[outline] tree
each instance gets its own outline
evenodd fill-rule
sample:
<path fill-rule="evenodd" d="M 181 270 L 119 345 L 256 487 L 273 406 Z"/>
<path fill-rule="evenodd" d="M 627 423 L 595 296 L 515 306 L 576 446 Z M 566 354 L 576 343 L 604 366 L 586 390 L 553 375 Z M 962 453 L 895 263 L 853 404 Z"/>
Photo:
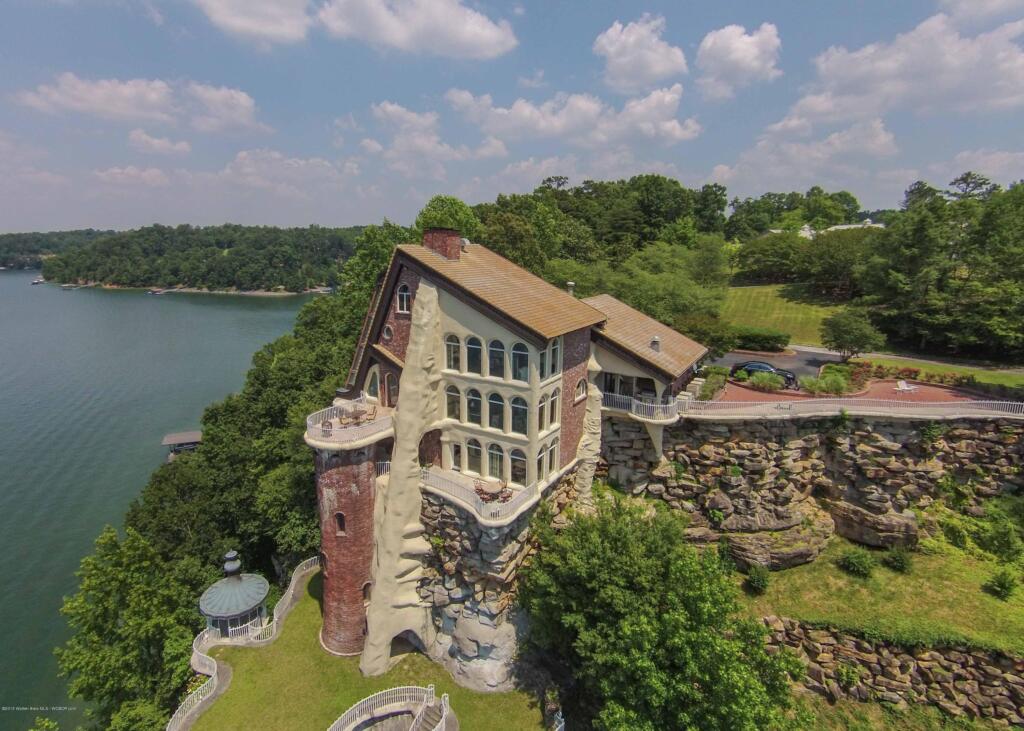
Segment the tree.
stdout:
<path fill-rule="evenodd" d="M 949 183 L 953 190 L 947 191 L 947 195 L 957 200 L 978 199 L 987 199 L 994 193 L 1000 191 L 1000 186 L 992 182 L 988 177 L 971 171 L 966 171 Z"/>
<path fill-rule="evenodd" d="M 469 206 L 456 197 L 447 195 L 435 195 L 427 203 L 417 216 L 414 226 L 415 231 L 419 234 L 429 228 L 447 228 L 457 230 L 462 236 L 473 240 L 479 237 L 481 230 L 480 222 Z"/>
<path fill-rule="evenodd" d="M 821 338 L 824 345 L 831 350 L 839 352 L 844 362 L 861 353 L 877 350 L 885 345 L 884 335 L 873 326 L 866 313 L 862 309 L 846 308 L 829 316 L 822 321 L 821 330 Z"/>
<path fill-rule="evenodd" d="M 784 726 L 789 697 L 788 674 L 798 672 L 799 664 L 788 652 L 771 655 L 766 651 L 764 627 L 740 613 L 736 585 L 714 551 L 699 554 L 684 538 L 684 520 L 674 513 L 655 511 L 647 518 L 642 507 L 618 502 L 600 505 L 595 516 L 578 515 L 560 534 L 547 527 L 542 515 L 537 531 L 539 551 L 521 576 L 521 603 L 530 616 L 528 642 L 562 687 L 562 701 L 571 717 L 599 729 L 754 729 Z"/>
<path fill-rule="evenodd" d="M 159 707 L 149 700 L 126 702 L 112 718 L 107 731 L 161 731 L 166 728 L 167 721 L 166 716 Z"/>
<path fill-rule="evenodd" d="M 728 201 L 726 187 L 720 184 L 706 184 L 698 191 L 694 204 L 693 214 L 699 231 L 707 233 L 723 232 L 726 221 L 724 213 Z"/>

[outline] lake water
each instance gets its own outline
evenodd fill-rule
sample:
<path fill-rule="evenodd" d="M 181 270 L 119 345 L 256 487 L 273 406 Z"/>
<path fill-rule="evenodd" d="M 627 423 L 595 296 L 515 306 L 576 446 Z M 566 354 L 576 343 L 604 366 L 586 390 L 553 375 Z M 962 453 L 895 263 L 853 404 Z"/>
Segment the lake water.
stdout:
<path fill-rule="evenodd" d="M 82 704 L 68 699 L 65 682 L 57 677 L 53 648 L 67 639 L 67 628 L 58 612 L 62 597 L 75 589 L 74 571 L 105 523 L 120 527 L 125 509 L 167 454 L 159 442 L 165 433 L 199 428 L 203 407 L 240 388 L 254 351 L 289 330 L 305 297 L 266 298 L 203 294 L 151 296 L 139 291 L 63 290 L 53 285 L 29 286 L 36 273 L 0 272 L 0 584 L 3 620 L 0 641 L 0 729 L 26 731 L 36 715 L 49 715 L 71 730 L 82 711 L 58 709 Z"/>

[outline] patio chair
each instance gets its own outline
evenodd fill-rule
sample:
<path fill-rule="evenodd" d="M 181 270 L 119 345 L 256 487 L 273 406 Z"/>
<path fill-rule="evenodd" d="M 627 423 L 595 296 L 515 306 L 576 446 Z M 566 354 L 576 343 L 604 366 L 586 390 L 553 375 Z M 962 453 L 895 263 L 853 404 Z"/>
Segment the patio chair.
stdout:
<path fill-rule="evenodd" d="M 331 436 L 332 430 L 332 422 L 328 419 L 321 422 L 321 429 L 324 436 Z"/>
<path fill-rule="evenodd" d="M 377 407 L 374 405 L 369 408 L 365 413 L 365 417 L 368 421 L 372 420 L 376 418 L 377 411 Z"/>
<path fill-rule="evenodd" d="M 899 380 L 894 388 L 895 391 L 902 393 L 907 393 L 912 392 L 917 390 L 918 386 L 914 385 L 908 384 L 906 380 Z"/>

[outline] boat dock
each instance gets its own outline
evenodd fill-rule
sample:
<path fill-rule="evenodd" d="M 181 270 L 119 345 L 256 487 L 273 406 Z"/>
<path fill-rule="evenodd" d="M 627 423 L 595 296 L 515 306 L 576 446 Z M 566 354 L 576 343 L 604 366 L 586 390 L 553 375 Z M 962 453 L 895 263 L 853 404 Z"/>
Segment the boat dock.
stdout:
<path fill-rule="evenodd" d="M 163 438 L 161 444 L 169 449 L 167 460 L 168 462 L 172 461 L 180 453 L 194 450 L 202 441 L 202 431 L 187 431 L 183 432 L 166 434 Z"/>

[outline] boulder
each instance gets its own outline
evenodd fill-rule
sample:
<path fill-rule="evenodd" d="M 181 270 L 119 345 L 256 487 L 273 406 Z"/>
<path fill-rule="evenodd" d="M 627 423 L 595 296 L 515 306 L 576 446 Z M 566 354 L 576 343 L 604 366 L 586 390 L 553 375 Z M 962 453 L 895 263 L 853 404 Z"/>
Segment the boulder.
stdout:
<path fill-rule="evenodd" d="M 918 543 L 918 526 L 916 516 L 911 512 L 873 512 L 843 500 L 826 500 L 821 501 L 833 519 L 836 533 L 858 543 L 879 547 L 905 546 L 912 547 Z"/>

